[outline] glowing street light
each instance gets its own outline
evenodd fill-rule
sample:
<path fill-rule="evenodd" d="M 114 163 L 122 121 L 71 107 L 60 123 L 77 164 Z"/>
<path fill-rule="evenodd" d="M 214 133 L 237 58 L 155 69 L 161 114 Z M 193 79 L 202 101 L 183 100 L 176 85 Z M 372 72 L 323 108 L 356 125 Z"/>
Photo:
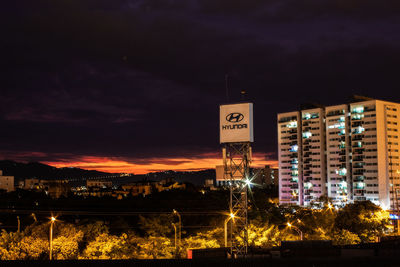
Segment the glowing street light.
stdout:
<path fill-rule="evenodd" d="M 300 236 L 300 240 L 303 241 L 303 232 L 297 227 L 288 222 L 287 225 L 289 228 L 293 228 Z"/>
<path fill-rule="evenodd" d="M 177 228 L 175 223 L 172 223 L 173 227 L 174 227 L 175 239 L 174 238 L 175 242 L 175 244 L 174 242 L 175 246 L 175 252 L 177 255 Z"/>
<path fill-rule="evenodd" d="M 53 244 L 53 224 L 55 223 L 56 219 L 56 218 L 52 216 L 50 222 L 50 246 L 49 259 L 52 260 L 52 256 Z"/>
<path fill-rule="evenodd" d="M 20 219 L 18 215 L 17 217 L 17 221 L 18 225 L 17 223 L 18 227 L 18 234 L 20 231 Z"/>
<path fill-rule="evenodd" d="M 179 224 L 179 246 L 181 243 L 181 237 L 182 227 L 181 216 L 177 210 L 173 209 L 173 214 L 177 215 L 178 216 Z"/>
<path fill-rule="evenodd" d="M 227 224 L 232 218 L 232 221 L 235 217 L 235 216 L 232 212 L 228 215 L 230 216 L 226 219 L 225 218 L 224 225 L 224 235 L 225 247 L 227 247 Z"/>

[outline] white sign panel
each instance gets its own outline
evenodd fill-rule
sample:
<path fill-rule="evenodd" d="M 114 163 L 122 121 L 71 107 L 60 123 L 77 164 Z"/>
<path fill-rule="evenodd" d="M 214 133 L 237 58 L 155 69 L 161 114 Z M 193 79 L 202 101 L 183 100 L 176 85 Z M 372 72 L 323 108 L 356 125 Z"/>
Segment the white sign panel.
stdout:
<path fill-rule="evenodd" d="M 253 131 L 253 103 L 241 103 L 243 104 L 238 104 L 220 105 L 220 143 L 248 142 L 254 142 Z"/>

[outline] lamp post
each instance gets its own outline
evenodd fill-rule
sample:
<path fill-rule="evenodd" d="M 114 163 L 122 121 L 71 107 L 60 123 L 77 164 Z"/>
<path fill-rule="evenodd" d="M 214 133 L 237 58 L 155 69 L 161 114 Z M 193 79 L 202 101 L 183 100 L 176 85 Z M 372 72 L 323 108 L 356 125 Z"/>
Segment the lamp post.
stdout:
<path fill-rule="evenodd" d="M 303 232 L 297 227 L 288 222 L 287 225 L 289 228 L 293 228 L 300 236 L 300 240 L 303 241 Z"/>
<path fill-rule="evenodd" d="M 181 237 L 182 227 L 181 216 L 177 210 L 173 209 L 173 214 L 177 215 L 178 216 L 179 224 L 179 246 L 181 243 Z"/>
<path fill-rule="evenodd" d="M 17 216 L 18 230 L 18 234 L 20 231 L 20 220 L 19 216 Z"/>
<path fill-rule="evenodd" d="M 52 260 L 52 256 L 53 244 L 53 224 L 55 223 L 56 219 L 56 218 L 52 216 L 51 218 L 50 225 L 50 246 L 49 259 Z"/>
<path fill-rule="evenodd" d="M 177 228 L 175 223 L 172 223 L 172 224 L 174 228 L 175 238 L 174 241 L 175 239 L 174 245 L 175 243 L 175 254 L 177 250 Z"/>
<path fill-rule="evenodd" d="M 37 219 L 35 213 L 32 213 L 31 215 L 33 218 L 36 223 L 37 221 Z"/>
<path fill-rule="evenodd" d="M 231 212 L 229 216 L 226 220 L 225 218 L 224 225 L 224 237 L 225 247 L 227 247 L 227 224 L 230 220 L 234 218 L 236 216 L 232 213 Z"/>

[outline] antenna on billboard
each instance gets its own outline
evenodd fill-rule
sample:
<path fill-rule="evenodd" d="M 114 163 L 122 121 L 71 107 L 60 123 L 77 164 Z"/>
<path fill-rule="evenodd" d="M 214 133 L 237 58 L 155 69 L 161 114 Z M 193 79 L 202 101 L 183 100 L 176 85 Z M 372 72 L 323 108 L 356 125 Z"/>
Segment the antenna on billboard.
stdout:
<path fill-rule="evenodd" d="M 226 97 L 226 101 L 229 102 L 229 94 L 228 79 L 229 75 L 227 74 L 225 74 L 225 83 Z"/>
<path fill-rule="evenodd" d="M 241 91 L 241 96 L 243 102 L 245 100 L 246 92 L 244 89 L 242 90 Z"/>

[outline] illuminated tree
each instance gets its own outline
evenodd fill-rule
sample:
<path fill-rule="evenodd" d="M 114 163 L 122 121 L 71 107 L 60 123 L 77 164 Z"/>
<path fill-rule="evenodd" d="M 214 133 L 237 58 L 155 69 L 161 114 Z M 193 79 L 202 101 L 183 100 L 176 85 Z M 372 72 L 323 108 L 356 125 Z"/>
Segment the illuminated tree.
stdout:
<path fill-rule="evenodd" d="M 358 235 L 348 231 L 348 230 L 343 229 L 333 234 L 333 244 L 336 245 L 352 245 L 360 243 L 361 241 Z"/>
<path fill-rule="evenodd" d="M 104 233 L 108 234 L 109 233 L 109 229 L 108 228 L 104 223 L 103 221 L 97 221 L 93 223 L 88 223 L 86 222 L 81 226 L 79 228 L 84 234 L 83 238 L 83 242 L 86 243 L 95 240 L 97 236 L 98 236 Z"/>
<path fill-rule="evenodd" d="M 21 241 L 21 247 L 24 251 L 27 254 L 26 259 L 47 259 L 48 257 L 49 247 L 49 243 L 48 239 L 34 238 L 36 237 L 29 236 L 25 236 Z"/>
<path fill-rule="evenodd" d="M 23 236 L 21 233 L 14 233 L 12 232 L 8 233 L 4 230 L 3 229 L 0 235 L 0 260 L 18 260 L 25 259 L 27 255 L 21 247 L 21 242 L 20 242 Z"/>
<path fill-rule="evenodd" d="M 171 224 L 173 221 L 173 217 L 170 215 L 160 215 L 158 216 L 149 216 L 147 217 L 139 216 L 139 224 L 141 228 L 147 235 L 152 236 L 161 236 L 165 237 L 170 235 L 172 232 L 172 228 Z"/>
<path fill-rule="evenodd" d="M 175 250 L 174 246 L 170 239 L 165 237 L 157 236 L 159 237 L 151 236 L 147 238 L 142 238 L 137 242 L 138 248 L 138 253 L 137 258 L 142 259 L 169 259 L 173 258 Z"/>
<path fill-rule="evenodd" d="M 180 257 L 186 258 L 187 254 L 187 250 L 190 249 L 198 249 L 213 248 L 217 248 L 221 247 L 223 241 L 222 240 L 221 236 L 223 236 L 223 229 L 221 228 L 216 228 L 216 229 L 205 232 L 200 232 L 198 233 L 194 236 L 190 236 L 182 240 L 181 248 L 180 253 Z"/>
<path fill-rule="evenodd" d="M 54 259 L 64 260 L 65 259 L 75 259 L 78 257 L 79 249 L 79 245 L 82 241 L 84 234 L 83 232 L 77 229 L 74 225 L 68 224 L 59 223 L 55 230 L 55 236 L 53 240 L 53 255 Z"/>
<path fill-rule="evenodd" d="M 110 235 L 106 233 L 102 233 L 93 240 L 89 242 L 86 248 L 83 252 L 80 258 L 85 259 L 128 259 L 129 257 L 126 253 L 125 245 L 127 237 L 125 233 L 119 237 L 114 235 Z"/>
<path fill-rule="evenodd" d="M 389 212 L 383 210 L 378 206 L 369 201 L 365 201 L 361 202 L 357 202 L 353 204 L 349 204 L 339 211 L 335 221 L 335 228 L 339 231 L 343 229 L 358 235 L 358 236 L 362 242 L 368 242 L 375 241 L 375 237 L 382 236 L 386 232 L 389 226 Z"/>

